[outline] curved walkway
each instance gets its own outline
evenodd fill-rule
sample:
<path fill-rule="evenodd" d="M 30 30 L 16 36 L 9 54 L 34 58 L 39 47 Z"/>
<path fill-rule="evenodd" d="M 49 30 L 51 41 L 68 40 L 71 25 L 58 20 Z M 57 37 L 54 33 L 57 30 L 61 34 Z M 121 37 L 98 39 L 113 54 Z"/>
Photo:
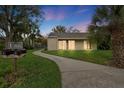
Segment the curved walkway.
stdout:
<path fill-rule="evenodd" d="M 119 69 L 111 67 L 95 64 L 83 61 L 76 60 L 68 58 L 61 57 L 47 54 L 43 53 L 40 51 L 36 51 L 34 52 L 33 53 L 33 54 L 47 58 L 51 60 L 52 60 L 57 63 L 60 69 L 62 77 L 62 87 L 66 88 L 69 87 L 73 88 L 78 87 L 78 88 L 81 87 L 86 87 L 84 88 L 89 87 L 124 87 L 124 69 Z"/>

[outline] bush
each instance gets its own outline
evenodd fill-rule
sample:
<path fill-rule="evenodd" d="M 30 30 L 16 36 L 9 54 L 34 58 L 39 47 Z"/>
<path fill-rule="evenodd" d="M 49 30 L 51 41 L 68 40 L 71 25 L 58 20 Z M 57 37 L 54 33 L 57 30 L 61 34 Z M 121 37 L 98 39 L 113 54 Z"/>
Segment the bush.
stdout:
<path fill-rule="evenodd" d="M 45 51 L 49 50 L 45 47 L 45 48 L 42 49 Z"/>

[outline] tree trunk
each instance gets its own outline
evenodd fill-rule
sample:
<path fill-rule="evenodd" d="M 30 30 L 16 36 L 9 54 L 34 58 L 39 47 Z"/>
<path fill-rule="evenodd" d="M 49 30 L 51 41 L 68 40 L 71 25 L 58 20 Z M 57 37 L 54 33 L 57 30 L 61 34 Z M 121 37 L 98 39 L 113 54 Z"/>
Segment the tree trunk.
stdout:
<path fill-rule="evenodd" d="M 32 37 L 32 46 L 34 49 L 34 39 Z"/>
<path fill-rule="evenodd" d="M 114 31 L 112 34 L 112 45 L 113 59 L 113 65 L 120 68 L 124 68 L 124 33 L 120 31 Z"/>
<path fill-rule="evenodd" d="M 5 47 L 7 50 L 8 46 L 8 42 L 11 42 L 11 38 L 8 34 L 5 39 Z"/>
<path fill-rule="evenodd" d="M 5 43 L 5 48 L 8 48 L 8 42 L 11 42 L 13 34 L 11 30 L 10 24 L 8 23 L 6 34 Z"/>

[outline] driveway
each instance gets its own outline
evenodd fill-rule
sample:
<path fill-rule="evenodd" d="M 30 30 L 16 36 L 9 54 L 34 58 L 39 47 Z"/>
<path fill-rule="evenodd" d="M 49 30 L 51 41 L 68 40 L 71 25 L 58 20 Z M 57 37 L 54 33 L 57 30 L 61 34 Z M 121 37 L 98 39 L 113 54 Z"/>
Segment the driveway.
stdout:
<path fill-rule="evenodd" d="M 66 88 L 70 87 L 71 88 L 88 88 L 86 87 L 90 88 L 94 87 L 99 88 L 99 87 L 101 88 L 105 87 L 103 88 L 116 87 L 124 87 L 124 69 L 119 69 L 111 67 L 95 64 L 83 61 L 76 60 L 68 58 L 61 57 L 47 54 L 43 53 L 40 51 L 36 51 L 34 52 L 33 53 L 33 54 L 47 58 L 51 60 L 52 60 L 57 63 L 60 69 L 62 77 L 62 87 Z"/>

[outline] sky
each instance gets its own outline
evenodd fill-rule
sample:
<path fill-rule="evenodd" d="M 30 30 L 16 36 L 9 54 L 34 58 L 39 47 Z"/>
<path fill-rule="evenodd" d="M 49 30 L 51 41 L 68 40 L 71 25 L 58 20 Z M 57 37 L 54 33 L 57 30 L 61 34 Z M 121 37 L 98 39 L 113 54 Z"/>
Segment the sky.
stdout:
<path fill-rule="evenodd" d="M 72 26 L 76 29 L 80 30 L 80 32 L 86 32 L 87 30 L 87 28 L 90 23 L 92 19 L 92 17 L 95 12 L 95 10 L 97 6 L 93 6 L 89 5 L 90 6 L 84 5 L 79 6 L 77 5 L 67 5 L 69 6 L 65 5 L 67 6 L 61 5 L 43 5 L 45 6 L 41 6 L 41 7 L 45 14 L 44 15 L 45 20 L 43 22 L 40 27 L 41 34 L 46 35 L 47 35 L 53 30 L 51 29 L 58 25 L 66 26 L 68 28 Z"/>

